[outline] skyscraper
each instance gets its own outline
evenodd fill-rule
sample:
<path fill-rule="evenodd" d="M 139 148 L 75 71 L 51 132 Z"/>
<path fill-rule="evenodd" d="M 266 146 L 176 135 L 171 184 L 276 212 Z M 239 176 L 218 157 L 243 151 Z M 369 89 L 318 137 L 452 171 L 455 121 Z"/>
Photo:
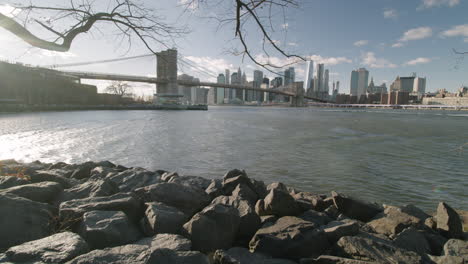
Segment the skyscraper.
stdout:
<path fill-rule="evenodd" d="M 360 68 L 360 69 L 352 71 L 351 75 L 350 92 L 352 96 L 357 96 L 358 100 L 361 96 L 362 95 L 366 93 L 368 87 L 368 83 L 369 73 L 365 68 Z"/>
<path fill-rule="evenodd" d="M 295 82 L 295 71 L 294 67 L 289 67 L 289 68 L 285 70 L 284 75 L 284 85 L 286 86 L 291 84 Z"/>
<path fill-rule="evenodd" d="M 282 77 L 276 77 L 271 81 L 271 85 L 273 88 L 277 88 L 283 85 L 283 81 Z"/>
<path fill-rule="evenodd" d="M 329 93 L 329 71 L 330 70 L 326 69 L 324 75 L 324 85 L 323 94 L 328 95 Z"/>
<path fill-rule="evenodd" d="M 230 71 L 231 70 L 227 69 L 225 71 L 225 76 L 226 82 L 224 83 L 229 84 L 230 84 Z"/>
<path fill-rule="evenodd" d="M 314 67 L 314 62 L 311 60 L 306 62 L 306 73 L 304 87 L 305 91 L 310 93 L 309 89 L 311 89 L 313 85 L 313 79 L 314 71 L 313 73 Z"/>
<path fill-rule="evenodd" d="M 358 87 L 358 83 L 359 75 L 357 71 L 355 70 L 353 70 L 351 74 L 350 87 L 350 92 L 351 96 L 357 96 Z"/>
<path fill-rule="evenodd" d="M 224 103 L 224 99 L 225 95 L 224 96 L 225 89 L 223 88 L 215 88 L 214 92 L 215 102 L 216 104 L 220 104 Z M 218 75 L 217 79 L 217 83 L 223 84 L 226 83 L 226 77 L 222 73 Z"/>
<path fill-rule="evenodd" d="M 230 80 L 230 71 L 231 70 L 227 69 L 225 71 L 226 84 L 230 84 L 231 83 Z M 224 98 L 225 98 L 229 99 L 229 95 L 231 91 L 231 89 L 227 88 L 225 89 L 224 90 Z"/>
<path fill-rule="evenodd" d="M 253 84 L 254 88 L 260 88 L 261 85 L 263 81 L 263 72 L 259 70 L 254 70 L 254 75 Z M 248 99 L 250 100 L 248 101 L 258 101 L 262 95 L 262 93 L 257 91 L 252 91 L 252 97 Z"/>

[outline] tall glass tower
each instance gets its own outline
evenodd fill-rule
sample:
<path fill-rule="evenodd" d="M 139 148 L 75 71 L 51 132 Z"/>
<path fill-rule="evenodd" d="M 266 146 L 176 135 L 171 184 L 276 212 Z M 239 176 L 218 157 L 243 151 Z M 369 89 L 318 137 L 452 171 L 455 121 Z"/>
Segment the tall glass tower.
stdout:
<path fill-rule="evenodd" d="M 308 61 L 307 60 L 306 67 L 306 74 L 305 78 L 304 89 L 305 89 L 307 93 L 307 91 L 312 88 L 313 84 L 313 77 L 314 63 L 312 60 Z"/>

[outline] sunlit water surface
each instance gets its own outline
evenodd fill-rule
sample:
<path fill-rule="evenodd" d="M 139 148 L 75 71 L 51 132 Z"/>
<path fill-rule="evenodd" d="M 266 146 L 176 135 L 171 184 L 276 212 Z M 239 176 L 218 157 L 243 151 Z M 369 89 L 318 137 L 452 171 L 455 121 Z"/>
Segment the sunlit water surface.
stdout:
<path fill-rule="evenodd" d="M 437 202 L 443 200 L 459 209 L 468 210 L 468 112 L 460 112 L 377 110 L 366 111 L 301 108 L 211 107 L 209 111 L 89 111 L 0 114 L 0 159 L 15 159 L 23 161 L 31 161 L 80 163 L 89 160 L 107 160 L 127 166 L 139 166 L 153 170 L 162 169 L 211 178 L 220 178 L 228 169 L 237 168 L 245 169 L 249 176 L 269 182 L 280 181 L 306 191 L 325 193 L 335 190 L 372 201 L 398 205 L 413 203 L 429 211 L 435 210 Z"/>

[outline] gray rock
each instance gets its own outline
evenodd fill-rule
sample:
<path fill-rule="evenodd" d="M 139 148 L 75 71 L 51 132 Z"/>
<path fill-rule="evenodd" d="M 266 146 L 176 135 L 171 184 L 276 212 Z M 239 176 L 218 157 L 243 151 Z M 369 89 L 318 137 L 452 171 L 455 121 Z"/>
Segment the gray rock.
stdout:
<path fill-rule="evenodd" d="M 15 176 L 1 176 L 0 174 L 0 189 L 6 189 L 8 188 L 22 185 L 27 184 L 30 182 L 26 180 Z"/>
<path fill-rule="evenodd" d="M 262 226 L 266 224 L 267 223 L 273 223 L 277 221 L 278 217 L 277 217 L 273 215 L 265 215 L 267 216 L 263 216 L 259 217 L 261 218 L 261 224 Z"/>
<path fill-rule="evenodd" d="M 397 235 L 393 242 L 396 247 L 402 248 L 406 250 L 415 252 L 420 255 L 431 254 L 431 249 L 430 245 L 426 239 L 423 231 L 416 230 L 415 228 L 411 227 L 404 230 Z"/>
<path fill-rule="evenodd" d="M 161 175 L 161 180 L 167 182 L 173 178 L 178 177 L 179 177 L 178 173 L 176 172 L 166 172 Z"/>
<path fill-rule="evenodd" d="M 52 232 L 51 228 L 50 221 L 53 214 L 51 206 L 9 194 L 0 194 L 0 232 L 1 236 L 0 243 L 0 249 L 5 248 L 5 249 L 25 242 L 42 238 L 47 236 Z"/>
<path fill-rule="evenodd" d="M 100 166 L 95 163 L 90 161 L 78 165 L 78 168 L 75 169 L 70 177 L 74 179 L 85 179 L 90 177 L 91 175 L 91 170 L 98 166 Z"/>
<path fill-rule="evenodd" d="M 81 184 L 75 186 L 71 188 L 64 190 L 58 199 L 61 202 L 77 199 L 81 199 L 91 197 L 98 197 L 109 196 L 118 193 L 119 191 L 118 187 L 112 181 L 106 180 L 97 179 L 95 180 L 89 180 Z"/>
<path fill-rule="evenodd" d="M 262 253 L 274 257 L 286 258 L 296 260 L 302 258 L 320 256 L 329 246 L 327 238 L 324 232 L 316 229 L 316 225 L 314 223 L 292 216 L 286 216 L 279 219 L 273 224 L 269 224 L 258 230 L 250 242 L 250 251 L 257 253 Z"/>
<path fill-rule="evenodd" d="M 184 228 L 192 242 L 193 249 L 205 252 L 210 252 L 219 249 L 223 249 L 231 247 L 237 234 L 240 222 L 240 218 L 238 210 L 233 207 L 220 204 L 214 204 L 207 207 L 200 212 L 194 215 L 191 220 L 184 225 Z"/>
<path fill-rule="evenodd" d="M 181 233 L 183 224 L 189 220 L 189 217 L 181 211 L 174 207 L 166 205 L 162 203 L 156 202 L 151 203 L 147 203 L 147 208 L 145 212 L 145 215 L 141 221 L 141 225 L 145 235 L 150 236 L 163 233 L 179 234 Z"/>
<path fill-rule="evenodd" d="M 234 169 L 229 171 L 224 175 L 223 180 L 228 180 L 226 179 L 233 178 L 239 176 L 247 176 L 246 172 L 244 170 Z"/>
<path fill-rule="evenodd" d="M 90 173 L 91 174 L 90 179 L 102 179 L 107 177 L 111 177 L 121 172 L 117 168 L 113 167 L 114 168 L 106 167 L 99 166 L 94 168 L 93 168 Z"/>
<path fill-rule="evenodd" d="M 184 237 L 180 235 L 172 234 L 158 234 L 152 238 L 150 244 L 149 244 L 151 252 L 152 251 L 165 248 L 177 251 L 190 251 L 192 245 L 191 241 Z"/>
<path fill-rule="evenodd" d="M 212 204 L 221 204 L 234 207 L 238 210 L 240 218 L 239 229 L 237 233 L 236 238 L 237 244 L 243 245 L 247 245 L 250 240 L 255 233 L 260 227 L 261 223 L 261 220 L 250 203 L 248 201 L 240 199 L 239 197 L 229 196 L 219 196 L 212 201 Z"/>
<path fill-rule="evenodd" d="M 204 177 L 194 176 L 181 176 L 177 177 L 173 177 L 167 182 L 172 183 L 176 183 L 184 185 L 191 187 L 195 187 L 204 190 L 211 184 L 211 180 L 203 178 Z"/>
<path fill-rule="evenodd" d="M 448 238 L 458 238 L 463 239 L 464 236 L 462 223 L 460 217 L 457 212 L 445 203 L 444 202 L 440 202 L 437 209 L 437 217 L 436 215 L 437 223 L 437 228 L 442 234 Z"/>
<path fill-rule="evenodd" d="M 278 190 L 282 190 L 282 191 L 290 193 L 289 192 L 289 191 L 286 185 L 280 182 L 272 182 L 274 183 L 270 183 L 266 188 L 268 193 L 269 192 L 274 189 Z"/>
<path fill-rule="evenodd" d="M 432 261 L 431 264 L 466 264 L 466 259 L 461 258 L 463 257 L 451 256 L 433 256 L 429 255 L 430 260 Z"/>
<path fill-rule="evenodd" d="M 367 226 L 371 227 L 375 232 L 389 236 L 395 236 L 406 228 L 411 226 L 416 227 L 422 227 L 425 219 L 424 220 L 415 216 L 405 213 L 402 209 L 397 207 L 390 206 L 385 208 L 384 212 L 375 217 L 374 220 L 367 223 Z"/>
<path fill-rule="evenodd" d="M 92 249 L 101 249 L 107 247 L 112 247 L 127 244 L 138 240 L 142 236 L 140 232 L 134 224 L 130 222 L 127 216 L 122 211 L 90 211 L 83 214 L 83 218 L 78 232 L 88 243 Z"/>
<path fill-rule="evenodd" d="M 379 264 L 376 262 L 372 262 L 364 261 L 353 259 L 345 258 L 334 256 L 323 255 L 315 259 L 311 258 L 303 259 L 300 260 L 300 264 Z"/>
<path fill-rule="evenodd" d="M 46 263 L 61 263 L 70 260 L 77 256 L 88 252 L 89 250 L 87 243 L 77 234 L 70 232 L 62 232 L 64 233 L 59 233 L 37 240 L 32 241 L 16 246 L 10 248 L 6 251 L 6 255 L 10 261 L 17 262 L 27 262 L 40 261 Z"/>
<path fill-rule="evenodd" d="M 301 206 L 304 211 L 309 210 L 313 210 L 321 212 L 322 211 L 326 209 L 330 204 L 327 205 L 324 201 L 319 195 L 315 195 L 311 193 L 305 192 L 300 192 L 293 195 L 293 196 L 297 203 Z"/>
<path fill-rule="evenodd" d="M 148 171 L 142 168 L 133 168 L 121 172 L 117 174 L 112 174 L 107 177 L 106 178 L 117 184 L 121 192 L 131 192 L 139 188 L 147 186 L 161 182 L 160 175 L 154 172 Z"/>
<path fill-rule="evenodd" d="M 39 183 L 27 184 L 9 188 L 4 190 L 0 190 L 0 193 L 11 194 L 38 202 L 46 203 L 50 203 L 62 192 L 63 188 L 59 183 L 55 182 L 43 182 Z"/>
<path fill-rule="evenodd" d="M 354 257 L 361 260 L 375 262 L 384 264 L 403 263 L 425 263 L 420 255 L 414 252 L 404 250 L 385 243 L 381 243 L 374 240 L 357 236 L 346 236 L 339 239 L 336 245 L 341 255 L 345 257 Z"/>
<path fill-rule="evenodd" d="M 173 183 L 164 183 L 155 184 L 135 190 L 135 193 L 145 202 L 161 202 L 167 205 L 175 207 L 190 216 L 199 211 L 211 202 L 211 200 L 208 194 L 204 191 L 197 188 L 192 188 L 184 185 Z"/>
<path fill-rule="evenodd" d="M 250 179 L 250 180 L 252 184 L 251 189 L 253 186 L 253 190 L 254 190 L 258 197 L 258 199 L 264 199 L 268 193 L 265 183 L 263 181 L 259 181 L 254 179 Z"/>
<path fill-rule="evenodd" d="M 456 256 L 461 257 L 468 261 L 468 241 L 465 241 L 457 239 L 451 239 L 447 241 L 447 242 L 444 246 L 444 255 L 451 256 Z"/>
<path fill-rule="evenodd" d="M 337 192 L 332 192 L 332 196 L 334 201 L 334 203 L 339 212 L 340 212 L 351 218 L 359 220 L 365 222 L 369 221 L 371 219 L 379 213 L 383 211 L 379 206 L 354 199 L 345 196 L 341 194 L 335 193 Z"/>
<path fill-rule="evenodd" d="M 266 215 L 287 216 L 295 216 L 300 214 L 303 212 L 302 208 L 298 205 L 293 197 L 287 192 L 285 192 L 278 188 L 274 188 L 276 189 L 271 189 L 270 193 L 262 200 L 258 200 L 256 206 L 256 210 L 257 214 L 261 216 Z"/>
<path fill-rule="evenodd" d="M 344 222 L 337 221 L 333 221 L 323 227 L 323 229 L 327 238 L 331 245 L 338 241 L 341 237 L 346 236 L 353 236 L 358 234 L 359 232 L 359 226 L 357 222 L 356 221 Z"/>
<path fill-rule="evenodd" d="M 213 181 L 212 179 L 210 185 L 206 188 L 205 192 L 213 199 L 219 196 L 223 195 L 222 184 L 222 180 L 218 179 L 214 179 Z"/>
<path fill-rule="evenodd" d="M 232 196 L 240 199 L 245 200 L 249 202 L 253 205 L 255 205 L 258 199 L 258 197 L 256 193 L 248 186 L 244 184 L 240 184 L 236 186 L 236 187 L 232 192 Z"/>
<path fill-rule="evenodd" d="M 299 218 L 315 223 L 317 227 L 320 226 L 325 225 L 332 221 L 332 219 L 326 214 L 322 212 L 318 212 L 313 210 L 309 210 L 300 215 Z"/>
<path fill-rule="evenodd" d="M 147 262 L 149 264 L 210 264 L 207 256 L 197 251 L 176 251 L 166 248 L 158 249 L 152 252 Z"/>
<path fill-rule="evenodd" d="M 100 250 L 94 250 L 88 253 L 79 256 L 66 263 L 69 264 L 126 264 L 130 263 L 135 264 L 144 264 L 148 263 L 149 255 L 148 246 L 142 245 L 137 245 L 129 244 L 129 245 L 107 248 Z"/>
<path fill-rule="evenodd" d="M 248 249 L 240 247 L 236 247 L 226 250 L 217 250 L 214 254 L 212 264 L 241 264 L 245 263 L 252 264 L 295 264 L 296 262 L 290 260 L 284 259 L 275 259 L 261 254 L 255 253 L 251 253 Z"/>
<path fill-rule="evenodd" d="M 424 236 L 430 247 L 430 254 L 432 255 L 436 255 L 438 256 L 442 254 L 444 245 L 447 241 L 447 239 L 438 233 L 434 232 L 430 232 L 430 230 L 425 230 L 425 232 L 423 232 Z"/>
<path fill-rule="evenodd" d="M 226 176 L 223 180 L 223 185 L 222 189 L 224 194 L 227 195 L 231 195 L 235 188 L 240 184 L 247 186 L 251 189 L 254 190 L 255 188 L 250 180 L 245 174 L 243 174 L 233 177 L 226 178 Z"/>
<path fill-rule="evenodd" d="M 424 220 L 424 225 L 433 230 L 437 230 L 437 223 L 435 218 L 433 217 L 428 217 L 430 218 L 426 218 L 425 222 Z"/>
<path fill-rule="evenodd" d="M 335 204 L 331 205 L 324 210 L 323 209 L 323 213 L 324 213 L 332 219 L 337 219 L 341 216 L 339 215 L 344 215 L 340 213 L 335 205 L 333 205 Z"/>
<path fill-rule="evenodd" d="M 66 220 L 71 221 L 75 219 L 79 220 L 84 213 L 97 210 L 100 211 L 122 211 L 133 221 L 138 221 L 143 214 L 142 204 L 129 193 L 119 193 L 114 195 L 106 197 L 94 197 L 72 200 L 61 203 L 59 209 L 59 214 L 62 221 Z"/>
<path fill-rule="evenodd" d="M 45 170 L 40 170 L 33 174 L 29 175 L 30 177 L 30 181 L 33 183 L 43 182 L 50 181 L 60 183 L 63 187 L 64 188 L 69 188 L 80 183 L 76 180 L 67 178 L 60 172 L 62 171 L 55 170 L 43 171 Z"/>

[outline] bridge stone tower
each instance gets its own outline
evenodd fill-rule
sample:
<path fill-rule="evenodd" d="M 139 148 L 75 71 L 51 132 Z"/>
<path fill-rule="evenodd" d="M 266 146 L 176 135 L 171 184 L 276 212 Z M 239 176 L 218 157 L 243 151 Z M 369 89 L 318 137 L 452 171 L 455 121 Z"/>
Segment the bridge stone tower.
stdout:
<path fill-rule="evenodd" d="M 291 106 L 296 107 L 303 107 L 304 105 L 304 95 L 303 82 L 296 82 L 292 84 L 292 92 L 296 94 L 296 96 L 292 96 L 291 99 Z"/>
<path fill-rule="evenodd" d="M 169 50 L 162 51 L 156 54 L 157 58 L 157 76 L 158 80 L 163 82 L 157 84 L 157 92 L 155 95 L 154 103 L 158 104 L 179 104 L 179 99 L 184 96 L 178 93 L 177 76 L 177 49 L 167 49 Z"/>

